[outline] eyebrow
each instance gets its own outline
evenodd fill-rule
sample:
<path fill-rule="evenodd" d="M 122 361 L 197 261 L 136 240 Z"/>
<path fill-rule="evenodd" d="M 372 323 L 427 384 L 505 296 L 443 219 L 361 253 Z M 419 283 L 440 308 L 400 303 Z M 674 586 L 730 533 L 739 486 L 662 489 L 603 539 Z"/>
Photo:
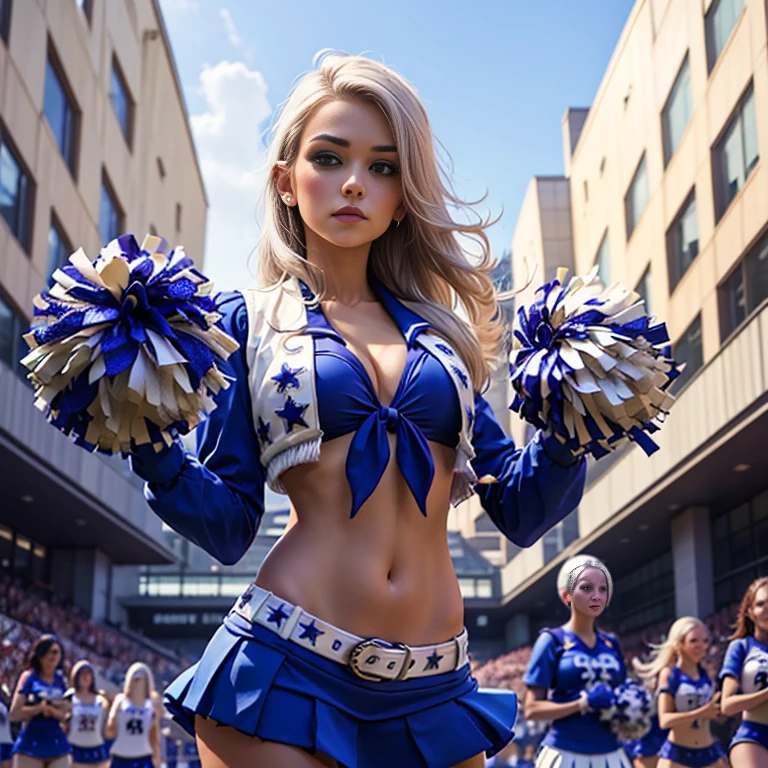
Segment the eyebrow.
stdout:
<path fill-rule="evenodd" d="M 327 141 L 342 147 L 348 148 L 351 144 L 348 140 L 327 134 L 320 134 L 311 139 L 310 143 L 317 141 Z M 397 152 L 397 148 L 392 145 L 377 145 L 370 148 L 372 152 Z"/>

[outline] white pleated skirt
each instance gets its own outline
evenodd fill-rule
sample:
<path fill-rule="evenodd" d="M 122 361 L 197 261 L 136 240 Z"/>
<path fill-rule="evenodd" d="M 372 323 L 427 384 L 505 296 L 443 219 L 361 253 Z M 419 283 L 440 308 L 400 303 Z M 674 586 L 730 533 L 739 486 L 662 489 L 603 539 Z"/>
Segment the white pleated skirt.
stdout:
<path fill-rule="evenodd" d="M 632 768 L 632 764 L 624 751 L 619 749 L 609 753 L 594 755 L 576 753 L 551 747 L 546 745 L 541 747 L 536 759 L 535 768 Z"/>

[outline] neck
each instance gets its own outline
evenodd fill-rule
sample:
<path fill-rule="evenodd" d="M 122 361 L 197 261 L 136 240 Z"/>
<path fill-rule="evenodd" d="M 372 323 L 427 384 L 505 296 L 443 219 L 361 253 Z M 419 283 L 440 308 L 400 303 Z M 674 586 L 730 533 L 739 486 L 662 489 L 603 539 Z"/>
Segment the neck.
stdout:
<path fill-rule="evenodd" d="M 305 227 L 306 241 L 306 260 L 323 271 L 325 278 L 325 298 L 337 300 L 341 303 L 353 305 L 361 301 L 374 301 L 375 297 L 368 283 L 367 271 L 371 242 L 352 248 L 343 248 L 328 242 Z"/>
<path fill-rule="evenodd" d="M 594 617 L 583 615 L 572 609 L 571 618 L 568 624 L 569 629 L 580 638 L 592 640 L 595 638 Z"/>
<path fill-rule="evenodd" d="M 678 665 L 689 677 L 696 677 L 698 674 L 698 663 L 683 654 L 679 654 Z"/>
<path fill-rule="evenodd" d="M 768 645 L 768 631 L 759 627 L 755 626 L 753 635 L 756 640 L 764 645 Z"/>

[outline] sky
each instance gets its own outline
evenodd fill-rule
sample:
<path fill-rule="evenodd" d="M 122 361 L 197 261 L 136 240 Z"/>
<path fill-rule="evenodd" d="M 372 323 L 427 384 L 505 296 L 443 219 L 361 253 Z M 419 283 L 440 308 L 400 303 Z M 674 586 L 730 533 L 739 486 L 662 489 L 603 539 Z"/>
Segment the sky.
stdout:
<path fill-rule="evenodd" d="M 454 187 L 465 200 L 487 197 L 478 210 L 503 216 L 489 231 L 494 257 L 509 249 L 519 210 L 530 177 L 537 175 L 563 175 L 561 120 L 567 108 L 590 106 L 635 0 L 402 0 L 341 2 L 316 0 L 159 0 L 181 79 L 210 206 L 208 218 L 204 271 L 220 291 L 241 288 L 251 282 L 256 271 L 252 253 L 258 237 L 257 208 L 266 173 L 264 133 L 275 108 L 286 98 L 293 82 L 310 69 L 316 52 L 328 48 L 369 55 L 393 67 L 414 85 L 428 110 L 434 134 L 452 158 Z"/>

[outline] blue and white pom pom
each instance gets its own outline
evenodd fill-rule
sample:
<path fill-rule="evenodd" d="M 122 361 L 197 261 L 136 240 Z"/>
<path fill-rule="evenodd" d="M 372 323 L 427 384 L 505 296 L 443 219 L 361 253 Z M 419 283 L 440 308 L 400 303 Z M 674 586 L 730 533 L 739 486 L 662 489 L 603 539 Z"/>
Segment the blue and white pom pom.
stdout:
<path fill-rule="evenodd" d="M 92 265 L 82 249 L 71 255 L 68 263 L 53 273 L 54 286 L 35 297 L 33 326 L 25 338 L 31 350 L 22 360 L 36 389 L 36 407 L 45 412 L 49 422 L 87 449 L 110 453 L 127 453 L 133 444 L 168 443 L 175 432 L 188 432 L 216 406 L 212 396 L 230 384 L 215 366 L 239 347 L 237 342 L 214 325 L 220 318 L 211 295 L 213 284 L 197 270 L 181 246 L 169 252 L 165 239 L 148 235 L 140 247 L 133 235 L 124 235 L 107 244 Z"/>
<path fill-rule="evenodd" d="M 637 442 L 649 456 L 659 448 L 648 435 L 658 430 L 658 424 L 667 414 L 675 399 L 666 389 L 682 370 L 669 356 L 669 338 L 665 325 L 646 315 L 643 301 L 639 295 L 618 284 L 605 288 L 594 269 L 587 277 L 572 277 L 565 285 L 566 269 L 560 269 L 557 279 L 538 289 L 534 303 L 518 310 L 514 333 L 516 341 L 510 368 L 512 384 L 516 392 L 511 408 L 536 427 L 548 430 L 575 455 L 589 453 L 598 458 L 612 451 L 618 442 L 627 439 Z"/>
<path fill-rule="evenodd" d="M 623 741 L 635 741 L 645 736 L 651 730 L 651 695 L 645 687 L 631 680 L 629 680 L 614 690 L 616 701 L 614 706 L 609 709 L 600 711 L 600 719 L 610 725 L 612 731 Z"/>

